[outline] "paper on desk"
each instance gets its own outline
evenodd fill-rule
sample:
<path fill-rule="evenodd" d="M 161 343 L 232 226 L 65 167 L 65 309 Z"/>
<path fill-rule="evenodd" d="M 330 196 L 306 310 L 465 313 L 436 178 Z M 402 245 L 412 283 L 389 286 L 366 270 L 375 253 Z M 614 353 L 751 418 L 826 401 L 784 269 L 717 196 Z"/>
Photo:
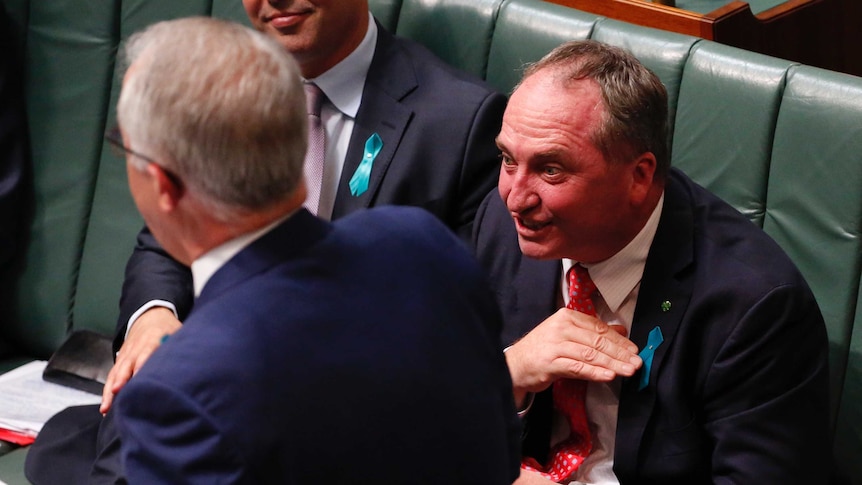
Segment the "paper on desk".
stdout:
<path fill-rule="evenodd" d="M 102 397 L 79 390 L 44 381 L 41 375 L 48 361 L 34 361 L 0 375 L 0 428 L 36 435 L 50 417 L 69 406 L 100 403 Z"/>

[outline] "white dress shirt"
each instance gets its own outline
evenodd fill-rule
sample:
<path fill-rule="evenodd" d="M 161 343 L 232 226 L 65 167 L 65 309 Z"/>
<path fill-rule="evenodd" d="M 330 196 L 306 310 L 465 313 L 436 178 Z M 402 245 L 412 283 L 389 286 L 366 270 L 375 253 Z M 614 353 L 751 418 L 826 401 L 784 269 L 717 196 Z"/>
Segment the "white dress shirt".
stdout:
<path fill-rule="evenodd" d="M 210 250 L 195 260 L 190 266 L 193 279 L 194 295 L 196 299 L 208 281 L 221 267 L 242 250 L 261 237 L 269 232 L 296 212 L 292 211 L 273 222 L 257 230 L 241 235 L 222 244 Z"/>
<path fill-rule="evenodd" d="M 306 80 L 317 85 L 326 96 L 326 100 L 321 107 L 321 119 L 326 135 L 326 145 L 323 178 L 317 215 L 324 219 L 331 219 L 335 199 L 355 121 L 361 102 L 368 71 L 375 53 L 378 31 L 374 20 L 369 12 L 368 28 L 365 36 L 357 48 L 338 64 L 316 78 Z"/>
<path fill-rule="evenodd" d="M 630 332 L 641 281 L 647 257 L 658 226 L 664 199 L 663 194 L 656 207 L 645 225 L 634 239 L 623 249 L 607 260 L 594 264 L 581 264 L 587 269 L 598 290 L 593 302 L 599 318 L 611 325 L 621 325 Z M 585 405 L 593 443 L 593 450 L 578 469 L 570 485 L 619 485 L 618 480 L 612 470 L 620 386 L 621 382 L 619 378 L 609 383 L 588 382 Z M 555 414 L 552 431 L 552 444 L 567 438 L 569 434 L 567 422 L 562 415 Z M 565 275 L 575 262 L 564 258 L 562 262 L 562 290 L 564 303 L 568 303 L 568 281 Z"/>

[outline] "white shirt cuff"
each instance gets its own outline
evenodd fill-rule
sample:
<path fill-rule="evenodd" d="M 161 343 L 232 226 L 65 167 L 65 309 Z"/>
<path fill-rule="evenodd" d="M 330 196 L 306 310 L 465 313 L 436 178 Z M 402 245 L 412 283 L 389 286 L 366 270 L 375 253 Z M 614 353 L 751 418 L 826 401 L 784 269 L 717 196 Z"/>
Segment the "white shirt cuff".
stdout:
<path fill-rule="evenodd" d="M 127 338 L 130 330 L 135 321 L 145 312 L 154 307 L 162 307 L 170 309 L 178 320 L 179 317 L 175 305 L 170 302 L 162 300 L 151 300 L 138 309 L 129 319 L 124 337 L 124 341 Z"/>

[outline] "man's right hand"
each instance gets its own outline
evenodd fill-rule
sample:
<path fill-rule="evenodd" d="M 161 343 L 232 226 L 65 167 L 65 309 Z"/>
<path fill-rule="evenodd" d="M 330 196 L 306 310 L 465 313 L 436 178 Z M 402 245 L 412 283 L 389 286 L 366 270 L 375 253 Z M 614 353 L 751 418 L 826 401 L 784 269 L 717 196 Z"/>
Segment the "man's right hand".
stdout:
<path fill-rule="evenodd" d="M 160 346 L 165 336 L 174 333 L 183 326 L 170 309 L 163 307 L 153 307 L 142 314 L 135 320 L 122 346 L 117 354 L 115 363 L 108 375 L 103 391 L 102 402 L 100 408 L 102 414 L 107 413 L 113 402 L 114 397 L 148 359 L 156 348 Z"/>
<path fill-rule="evenodd" d="M 507 349 L 505 355 L 513 383 L 516 404 L 520 405 L 528 392 L 541 392 L 557 380 L 567 378 L 591 381 L 608 382 L 619 376 L 632 376 L 642 364 L 636 345 L 624 336 L 625 329 L 617 326 L 611 326 L 595 317 L 563 308 L 546 319 L 520 340 Z"/>

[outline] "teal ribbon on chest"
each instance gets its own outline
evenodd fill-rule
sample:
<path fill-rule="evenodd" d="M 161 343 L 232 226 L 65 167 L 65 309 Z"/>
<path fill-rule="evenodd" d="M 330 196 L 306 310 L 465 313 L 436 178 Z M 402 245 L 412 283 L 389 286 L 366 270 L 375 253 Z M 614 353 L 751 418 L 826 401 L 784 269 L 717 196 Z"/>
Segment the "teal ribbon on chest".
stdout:
<path fill-rule="evenodd" d="M 650 331 L 646 345 L 639 354 L 639 355 L 643 361 L 643 367 L 641 370 L 638 390 L 642 390 L 648 386 L 655 351 L 661 344 L 664 340 L 660 327 L 657 326 Z"/>
<path fill-rule="evenodd" d="M 378 134 L 374 133 L 368 139 L 365 144 L 363 159 L 351 178 L 349 182 L 349 187 L 352 195 L 358 197 L 367 191 L 374 161 L 379 153 L 383 146 L 382 140 Z"/>

